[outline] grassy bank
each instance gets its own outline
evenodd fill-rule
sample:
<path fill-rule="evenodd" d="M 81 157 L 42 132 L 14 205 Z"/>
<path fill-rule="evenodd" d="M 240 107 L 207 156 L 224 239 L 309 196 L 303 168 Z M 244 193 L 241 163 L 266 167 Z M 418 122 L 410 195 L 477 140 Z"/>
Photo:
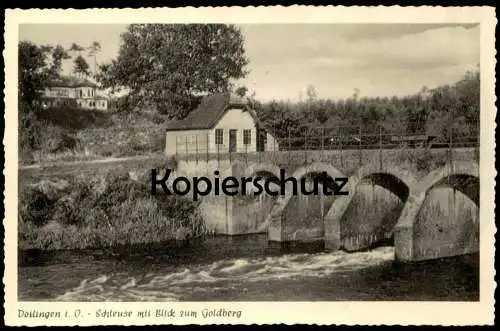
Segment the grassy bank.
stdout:
<path fill-rule="evenodd" d="M 161 195 L 151 196 L 150 180 L 146 173 L 137 178 L 126 173 L 120 174 L 110 173 L 105 175 L 73 177 L 69 180 L 45 180 L 21 187 L 19 198 L 19 214 L 18 241 L 20 249 L 43 249 L 47 250 L 64 249 L 100 248 L 121 245 L 161 242 L 174 239 L 181 240 L 206 234 L 202 218 L 199 213 L 197 204 L 189 200 L 174 196 Z"/>
<path fill-rule="evenodd" d="M 148 111 L 127 113 L 63 107 L 40 109 L 31 120 L 30 130 L 22 134 L 34 137 L 34 141 L 29 148 L 26 144 L 20 148 L 20 158 L 21 164 L 27 164 L 66 161 L 81 161 L 115 157 L 113 158 L 156 154 L 164 150 L 164 125 L 167 120 L 165 116 Z"/>

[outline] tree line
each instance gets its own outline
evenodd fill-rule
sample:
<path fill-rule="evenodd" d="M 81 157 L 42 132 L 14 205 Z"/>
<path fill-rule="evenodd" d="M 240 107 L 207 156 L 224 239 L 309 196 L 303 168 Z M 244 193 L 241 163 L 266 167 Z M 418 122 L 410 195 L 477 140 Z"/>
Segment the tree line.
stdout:
<path fill-rule="evenodd" d="M 465 73 L 459 81 L 450 85 L 446 85 L 431 89 L 424 87 L 413 95 L 398 97 L 359 97 L 360 90 L 355 90 L 353 95 L 347 99 L 335 100 L 318 98 L 313 86 L 308 87 L 306 100 L 298 102 L 280 101 L 275 100 L 263 103 L 256 100 L 250 100 L 265 128 L 271 131 L 279 138 L 286 138 L 291 134 L 295 136 L 313 132 L 318 128 L 328 128 L 330 132 L 346 134 L 357 134 L 361 126 L 363 134 L 379 134 L 380 130 L 384 133 L 411 135 L 430 135 L 446 139 L 450 137 L 452 130 L 455 137 L 473 136 L 478 134 L 478 130 L 480 111 L 480 81 L 479 70 L 472 70 Z"/>

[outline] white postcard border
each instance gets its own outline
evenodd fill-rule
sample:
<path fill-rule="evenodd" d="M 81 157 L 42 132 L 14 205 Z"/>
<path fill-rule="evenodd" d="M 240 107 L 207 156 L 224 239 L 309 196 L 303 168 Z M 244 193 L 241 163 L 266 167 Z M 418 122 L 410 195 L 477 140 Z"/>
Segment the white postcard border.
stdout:
<path fill-rule="evenodd" d="M 494 299 L 495 281 L 494 258 L 495 254 L 494 179 L 497 171 L 494 166 L 495 130 L 495 26 L 497 22 L 494 7 L 345 7 L 278 6 L 274 7 L 208 7 L 122 9 L 56 10 L 6 10 L 5 15 L 5 124 L 4 146 L 5 150 L 5 215 L 4 219 L 5 239 L 4 283 L 5 287 L 5 325 L 112 325 L 193 324 L 272 324 L 276 323 L 293 324 L 353 324 L 448 325 L 471 325 L 494 324 Z M 17 48 L 19 24 L 36 23 L 156 23 L 214 22 L 235 23 L 355 23 L 480 23 L 481 127 L 480 170 L 480 302 L 357 302 L 353 301 L 337 302 L 171 302 L 159 303 L 137 302 L 129 303 L 107 302 L 92 303 L 56 302 L 18 302 L 17 295 L 17 129 Z M 203 318 L 199 312 L 198 318 L 97 318 L 96 313 L 97 309 L 131 310 L 135 312 L 146 309 L 187 310 L 219 309 L 242 310 L 241 318 Z M 18 308 L 27 311 L 34 309 L 61 312 L 61 318 L 18 318 Z"/>

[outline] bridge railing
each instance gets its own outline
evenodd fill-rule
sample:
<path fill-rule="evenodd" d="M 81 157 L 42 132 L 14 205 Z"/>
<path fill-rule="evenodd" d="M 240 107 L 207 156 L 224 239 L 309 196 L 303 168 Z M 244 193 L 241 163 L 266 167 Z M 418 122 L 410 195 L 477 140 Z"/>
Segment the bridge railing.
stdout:
<path fill-rule="evenodd" d="M 253 141 L 237 136 L 234 146 L 230 147 L 227 141 L 222 145 L 213 144 L 218 140 L 214 133 L 205 133 L 198 135 L 187 136 L 176 140 L 175 149 L 175 154 L 178 159 L 201 161 L 217 160 L 222 161 L 234 161 L 238 160 L 260 162 L 266 161 L 271 162 L 280 159 L 279 152 L 302 152 L 307 161 L 307 151 L 335 151 L 339 152 L 357 150 L 422 149 L 444 148 L 449 150 L 457 148 L 471 148 L 479 146 L 479 123 L 468 123 L 467 126 L 459 126 L 447 128 L 445 134 L 437 135 L 410 127 L 404 131 L 400 131 L 388 129 L 382 126 L 373 127 L 351 126 L 321 127 L 302 127 L 297 131 L 288 130 L 286 136 L 273 136 L 270 141 L 266 134 L 257 134 L 257 137 L 250 137 Z"/>
<path fill-rule="evenodd" d="M 437 135 L 427 132 L 423 129 L 417 130 L 410 127 L 403 131 L 392 130 L 381 126 L 367 128 L 359 126 L 318 127 L 312 128 L 304 126 L 297 131 L 288 130 L 287 137 L 280 137 L 280 150 L 299 150 L 303 149 L 314 150 L 319 150 L 364 149 L 375 149 L 382 148 L 386 149 L 397 148 L 422 148 L 420 147 L 437 148 L 447 147 L 450 145 L 454 147 L 473 147 L 478 146 L 479 140 L 479 130 L 478 123 L 468 123 L 467 126 L 448 128 L 445 134 Z"/>

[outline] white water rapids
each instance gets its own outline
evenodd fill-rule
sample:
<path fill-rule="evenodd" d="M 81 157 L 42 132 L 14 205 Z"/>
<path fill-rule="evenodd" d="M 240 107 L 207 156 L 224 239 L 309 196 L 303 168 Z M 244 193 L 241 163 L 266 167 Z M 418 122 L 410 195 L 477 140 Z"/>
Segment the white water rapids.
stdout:
<path fill-rule="evenodd" d="M 241 286 L 257 282 L 268 282 L 274 280 L 289 280 L 319 277 L 324 278 L 338 272 L 357 270 L 394 260 L 394 247 L 382 247 L 366 252 L 348 253 L 344 252 L 304 254 L 290 254 L 279 256 L 231 259 L 218 261 L 208 264 L 200 264 L 187 267 L 182 267 L 169 272 L 147 272 L 143 275 L 133 275 L 122 272 L 113 274 L 104 274 L 92 279 L 85 279 L 77 286 L 54 300 L 59 301 L 179 301 L 188 293 L 195 293 L 224 291 L 236 286 Z"/>

